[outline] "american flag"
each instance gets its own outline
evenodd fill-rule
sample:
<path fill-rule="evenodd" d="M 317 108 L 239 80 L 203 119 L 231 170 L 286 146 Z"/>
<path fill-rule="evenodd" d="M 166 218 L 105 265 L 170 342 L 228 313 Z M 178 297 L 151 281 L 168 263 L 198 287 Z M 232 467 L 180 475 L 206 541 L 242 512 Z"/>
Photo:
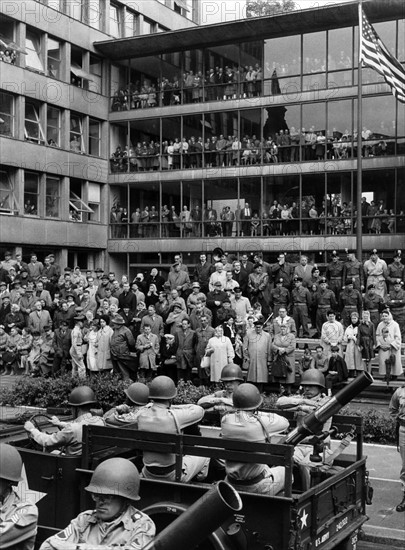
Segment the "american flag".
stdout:
<path fill-rule="evenodd" d="M 361 59 L 364 65 L 374 69 L 383 76 L 385 81 L 389 85 L 394 96 L 400 101 L 405 103 L 405 69 L 397 59 L 388 51 L 375 30 L 366 17 L 362 10 L 362 21 L 360 22 L 361 34 Z"/>

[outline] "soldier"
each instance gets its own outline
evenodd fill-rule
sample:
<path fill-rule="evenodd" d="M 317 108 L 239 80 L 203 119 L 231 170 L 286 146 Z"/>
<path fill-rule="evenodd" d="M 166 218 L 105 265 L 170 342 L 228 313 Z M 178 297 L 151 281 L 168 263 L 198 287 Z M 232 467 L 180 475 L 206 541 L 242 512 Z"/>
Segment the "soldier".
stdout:
<path fill-rule="evenodd" d="M 340 294 L 339 300 L 340 308 L 342 315 L 342 321 L 345 328 L 351 323 L 350 316 L 352 312 L 357 312 L 359 316 L 362 309 L 362 300 L 361 293 L 356 289 L 354 287 L 355 282 L 351 279 L 346 279 L 344 288 Z"/>
<path fill-rule="evenodd" d="M 336 310 L 337 306 L 336 298 L 334 292 L 330 289 L 327 288 L 327 281 L 325 277 L 321 277 L 319 280 L 319 286 L 313 297 L 314 304 L 316 311 L 316 325 L 318 336 L 320 336 L 322 330 L 322 326 L 327 319 L 327 311 L 331 310 Z"/>
<path fill-rule="evenodd" d="M 138 417 L 138 429 L 142 431 L 177 434 L 182 433 L 183 429 L 199 422 L 204 417 L 204 411 L 202 407 L 193 404 L 172 406 L 172 401 L 177 394 L 176 385 L 168 376 L 158 376 L 151 382 L 149 397 L 152 402 L 151 406 L 142 410 Z M 175 481 L 175 455 L 151 451 L 144 451 L 143 456 L 144 467 L 142 471 L 143 477 L 150 479 L 155 479 Z M 188 483 L 195 477 L 199 480 L 205 479 L 209 464 L 209 458 L 193 456 L 183 455 L 181 482 Z"/>
<path fill-rule="evenodd" d="M 366 280 L 366 285 L 374 284 L 376 289 L 376 293 L 380 295 L 383 298 L 385 298 L 387 293 L 387 289 L 385 280 L 388 275 L 388 270 L 386 262 L 378 257 L 377 249 L 373 249 L 373 250 L 370 254 L 370 259 L 364 262 L 364 272 Z"/>
<path fill-rule="evenodd" d="M 380 313 L 385 309 L 386 305 L 384 299 L 380 295 L 376 293 L 375 289 L 375 285 L 373 283 L 367 286 L 367 291 L 363 298 L 363 309 L 370 311 L 370 319 L 376 329 L 380 321 Z"/>
<path fill-rule="evenodd" d="M 93 416 L 91 410 L 97 403 L 94 391 L 89 386 L 77 386 L 70 394 L 68 404 L 72 409 L 73 421 L 69 422 L 62 422 L 54 415 L 51 420 L 52 424 L 61 428 L 59 431 L 50 434 L 42 432 L 30 421 L 25 422 L 24 427 L 34 441 L 45 449 L 55 450 L 59 450 L 60 454 L 72 456 L 80 455 L 82 451 L 82 434 L 83 426 L 90 424 L 104 426 L 104 422 L 102 418 L 98 416 Z"/>
<path fill-rule="evenodd" d="M 296 326 L 297 336 L 299 336 L 301 325 L 303 330 L 303 337 L 309 337 L 310 335 L 308 326 L 309 322 L 309 317 L 308 312 L 311 305 L 311 296 L 309 290 L 302 286 L 302 277 L 294 277 L 294 282 L 295 288 L 292 290 L 291 299 L 293 307 L 293 318 Z"/>
<path fill-rule="evenodd" d="M 107 425 L 120 426 L 130 423 L 131 424 L 136 423 L 138 415 L 142 408 L 148 404 L 149 400 L 149 388 L 145 384 L 138 382 L 134 382 L 129 387 L 124 390 L 126 397 L 125 403 L 111 409 L 104 414 L 104 420 Z"/>
<path fill-rule="evenodd" d="M 279 311 L 280 307 L 284 307 L 287 311 L 290 303 L 290 293 L 284 285 L 284 278 L 280 278 L 275 281 L 276 287 L 270 291 L 270 305 L 272 308 L 273 316 L 277 318 Z"/>
<path fill-rule="evenodd" d="M 206 350 L 209 341 L 215 334 L 215 329 L 209 324 L 210 318 L 205 314 L 201 316 L 201 323 L 199 327 L 195 331 L 197 339 L 196 350 L 195 363 L 198 369 L 198 373 L 200 378 L 204 383 L 208 383 L 208 379 L 209 377 L 205 369 L 201 367 L 201 362 Z"/>
<path fill-rule="evenodd" d="M 224 439 L 259 443 L 270 442 L 272 436 L 283 433 L 288 427 L 289 423 L 285 418 L 276 414 L 263 412 L 257 410 L 262 403 L 263 399 L 258 389 L 253 384 L 243 383 L 233 392 L 233 402 L 234 412 L 229 412 L 222 417 L 221 424 L 221 434 Z M 263 464 L 236 462 L 225 460 L 226 481 L 230 483 L 238 490 L 261 494 L 274 495 L 283 490 L 285 479 L 285 468 L 281 466 L 273 467 Z"/>
<path fill-rule="evenodd" d="M 356 259 L 354 252 L 346 249 L 347 259 L 343 267 L 343 275 L 342 280 L 347 281 L 345 280 L 349 279 L 353 280 L 353 285 L 355 289 L 359 291 L 364 289 L 364 274 L 363 267 L 360 261 Z"/>
<path fill-rule="evenodd" d="M 405 291 L 403 287 L 403 282 L 399 279 L 397 279 L 394 284 L 393 288 L 390 292 L 388 296 L 388 300 L 387 304 L 391 312 L 393 318 L 398 324 L 401 332 L 401 336 L 402 342 L 405 342 Z"/>
<path fill-rule="evenodd" d="M 334 292 L 336 298 L 338 298 L 342 289 L 343 281 L 343 274 L 344 266 L 342 261 L 340 261 L 337 251 L 334 250 L 331 255 L 332 259 L 328 265 L 325 273 L 329 288 Z"/>
<path fill-rule="evenodd" d="M 15 488 L 19 482 L 23 480 L 22 473 L 23 464 L 21 456 L 15 447 L 4 443 L 0 443 L 0 545 L 2 549 L 27 550 L 33 550 L 37 531 L 38 510 L 35 505 L 21 500 Z"/>
<path fill-rule="evenodd" d="M 393 258 L 393 262 L 388 265 L 387 272 L 387 281 L 389 286 L 388 291 L 391 292 L 391 290 L 394 286 L 396 280 L 399 279 L 400 281 L 405 283 L 405 267 L 401 261 L 402 256 L 400 250 L 397 250 Z"/>
<path fill-rule="evenodd" d="M 239 366 L 233 363 L 230 363 L 222 369 L 220 381 L 224 385 L 224 389 L 203 397 L 197 403 L 207 412 L 218 411 L 222 414 L 229 411 L 233 410 L 233 395 L 235 390 L 243 381 L 243 373 Z"/>
<path fill-rule="evenodd" d="M 117 457 L 106 460 L 97 466 L 88 485 L 85 490 L 89 492 L 96 506 L 95 510 L 88 510 L 80 514 L 62 531 L 48 538 L 41 546 L 39 550 L 60 550 L 65 547 L 73 547 L 79 550 L 83 550 L 87 548 L 104 546 L 113 547 L 129 547 L 135 550 L 141 550 L 154 538 L 156 529 L 152 520 L 145 514 L 134 507 L 134 501 L 139 500 L 139 474 L 135 465 L 127 459 Z"/>
<path fill-rule="evenodd" d="M 390 402 L 389 409 L 392 418 L 395 419 L 399 426 L 398 443 L 399 450 L 402 462 L 402 466 L 400 472 L 400 480 L 402 485 L 403 497 L 400 503 L 396 507 L 396 512 L 405 512 L 405 386 L 397 389 L 393 395 Z"/>

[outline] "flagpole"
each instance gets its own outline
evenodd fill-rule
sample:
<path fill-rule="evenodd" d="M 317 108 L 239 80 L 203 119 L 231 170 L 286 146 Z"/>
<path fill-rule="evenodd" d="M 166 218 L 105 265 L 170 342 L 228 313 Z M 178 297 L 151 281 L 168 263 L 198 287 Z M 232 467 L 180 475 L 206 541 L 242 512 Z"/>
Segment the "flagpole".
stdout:
<path fill-rule="evenodd" d="M 361 209 L 362 195 L 362 60 L 361 48 L 362 34 L 362 0 L 359 0 L 358 9 L 358 17 L 359 21 L 358 28 L 358 89 L 357 112 L 357 188 L 356 199 L 357 213 L 356 220 L 357 224 L 356 231 L 356 255 L 358 260 L 362 263 L 362 213 Z"/>

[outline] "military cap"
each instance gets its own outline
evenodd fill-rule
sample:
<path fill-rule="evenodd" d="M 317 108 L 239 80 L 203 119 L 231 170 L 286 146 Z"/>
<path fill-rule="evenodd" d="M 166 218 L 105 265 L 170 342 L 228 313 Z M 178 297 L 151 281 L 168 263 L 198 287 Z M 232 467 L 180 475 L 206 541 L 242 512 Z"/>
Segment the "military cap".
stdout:
<path fill-rule="evenodd" d="M 353 279 L 348 279 L 350 278 L 346 279 L 345 284 L 345 286 L 349 285 L 353 285 L 354 283 L 353 284 Z"/>

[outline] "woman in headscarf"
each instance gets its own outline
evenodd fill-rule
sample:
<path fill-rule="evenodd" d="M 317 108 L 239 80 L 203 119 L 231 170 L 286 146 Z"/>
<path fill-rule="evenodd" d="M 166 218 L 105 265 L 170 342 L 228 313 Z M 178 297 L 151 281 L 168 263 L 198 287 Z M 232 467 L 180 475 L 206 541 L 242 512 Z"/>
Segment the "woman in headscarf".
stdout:
<path fill-rule="evenodd" d="M 352 312 L 350 318 L 351 322 L 345 331 L 343 341 L 346 345 L 344 357 L 349 372 L 349 376 L 355 377 L 364 370 L 364 364 L 363 364 L 359 341 L 360 337 L 359 330 L 359 316 L 357 312 Z"/>

